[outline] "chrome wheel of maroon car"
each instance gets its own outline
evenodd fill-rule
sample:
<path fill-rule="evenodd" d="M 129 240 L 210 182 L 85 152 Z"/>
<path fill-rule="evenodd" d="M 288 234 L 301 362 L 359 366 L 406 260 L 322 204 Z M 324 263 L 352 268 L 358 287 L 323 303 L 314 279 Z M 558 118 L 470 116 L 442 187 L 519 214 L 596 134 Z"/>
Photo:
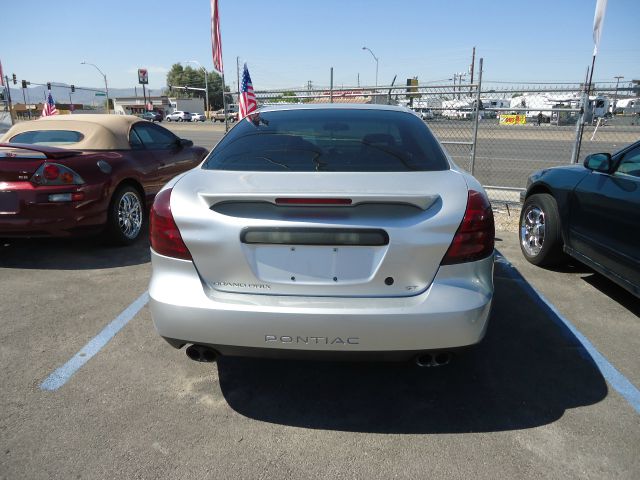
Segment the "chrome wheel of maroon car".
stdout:
<path fill-rule="evenodd" d="M 123 235 L 129 239 L 134 239 L 139 235 L 142 224 L 143 215 L 142 210 L 142 206 L 139 197 L 132 192 L 126 192 L 120 199 L 118 206 L 118 221 L 119 227 Z"/>

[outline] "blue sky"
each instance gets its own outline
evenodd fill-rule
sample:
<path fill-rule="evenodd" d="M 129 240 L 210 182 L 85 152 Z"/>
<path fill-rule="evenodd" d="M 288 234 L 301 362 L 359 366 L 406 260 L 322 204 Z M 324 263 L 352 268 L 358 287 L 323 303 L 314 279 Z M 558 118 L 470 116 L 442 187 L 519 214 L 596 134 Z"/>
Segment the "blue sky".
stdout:
<path fill-rule="evenodd" d="M 234 88 L 236 55 L 248 63 L 255 88 L 302 86 L 310 79 L 316 86 L 329 84 L 329 68 L 334 66 L 335 85 L 354 85 L 359 73 L 361 84 L 375 83 L 375 61 L 361 46 L 369 46 L 379 58 L 379 84 L 388 84 L 396 73 L 400 81 L 416 75 L 423 82 L 451 78 L 454 72 L 467 71 L 473 45 L 485 60 L 485 80 L 581 82 L 592 55 L 592 28 L 595 0 L 548 0 L 526 1 L 504 0 L 408 0 L 403 2 L 330 0 L 312 2 L 296 1 L 220 0 L 223 51 L 227 81 Z M 137 83 L 136 68 L 148 67 L 151 88 L 163 88 L 167 69 L 174 63 L 194 59 L 212 68 L 209 22 L 209 0 L 15 0 L 3 3 L 0 36 L 0 57 L 6 74 L 41 83 L 49 81 L 99 87 L 103 80 L 92 67 L 79 64 L 83 59 L 97 64 L 107 75 L 111 87 L 132 87 Z M 640 77 L 640 0 L 609 0 L 594 80 L 613 80 L 614 75 L 625 75 L 625 81 Z M 40 27 L 47 20 L 51 26 Z"/>

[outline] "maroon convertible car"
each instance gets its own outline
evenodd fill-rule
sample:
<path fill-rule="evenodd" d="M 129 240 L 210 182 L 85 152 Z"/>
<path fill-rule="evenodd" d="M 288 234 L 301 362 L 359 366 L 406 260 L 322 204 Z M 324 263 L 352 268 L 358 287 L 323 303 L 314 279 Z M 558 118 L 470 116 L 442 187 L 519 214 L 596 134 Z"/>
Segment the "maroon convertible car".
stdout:
<path fill-rule="evenodd" d="M 98 115 L 71 115 L 51 117 L 17 124 L 0 138 L 0 237 L 66 236 L 106 231 L 111 241 L 118 244 L 130 244 L 138 238 L 148 209 L 155 195 L 169 179 L 199 164 L 207 153 L 207 149 L 193 146 L 193 142 L 179 138 L 166 129 L 134 116 Z"/>

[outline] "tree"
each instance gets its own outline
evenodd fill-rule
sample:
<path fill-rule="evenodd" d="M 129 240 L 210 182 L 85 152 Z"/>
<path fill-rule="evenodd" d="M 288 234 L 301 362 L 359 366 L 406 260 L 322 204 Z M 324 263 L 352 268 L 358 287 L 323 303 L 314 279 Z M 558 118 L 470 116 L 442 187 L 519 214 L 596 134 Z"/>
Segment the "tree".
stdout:
<path fill-rule="evenodd" d="M 170 87 L 188 87 L 205 88 L 205 78 L 203 69 L 188 66 L 184 67 L 179 63 L 175 63 L 171 68 L 167 74 L 167 84 L 168 88 L 165 94 L 178 98 L 205 98 L 205 91 L 200 91 L 177 89 L 171 89 Z M 222 78 L 216 72 L 212 71 L 207 73 L 208 77 L 209 108 L 215 110 L 222 108 Z M 227 95 L 227 102 L 231 103 L 231 95 Z M 224 92 L 230 92 L 229 87 L 227 86 Z"/>

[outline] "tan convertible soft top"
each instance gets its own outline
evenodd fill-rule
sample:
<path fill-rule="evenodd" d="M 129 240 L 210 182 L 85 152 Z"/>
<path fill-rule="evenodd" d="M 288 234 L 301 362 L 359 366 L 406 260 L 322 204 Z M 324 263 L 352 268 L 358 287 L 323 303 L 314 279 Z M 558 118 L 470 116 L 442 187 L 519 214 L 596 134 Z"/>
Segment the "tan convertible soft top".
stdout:
<path fill-rule="evenodd" d="M 131 148 L 128 140 L 130 127 L 135 123 L 146 121 L 130 115 L 86 114 L 76 114 L 74 115 L 62 115 L 47 117 L 32 121 L 26 121 L 16 124 L 0 138 L 0 143 L 8 142 L 19 133 L 41 130 L 70 130 L 80 132 L 83 136 L 81 141 L 71 144 L 59 145 L 63 148 L 94 150 L 119 150 Z"/>

